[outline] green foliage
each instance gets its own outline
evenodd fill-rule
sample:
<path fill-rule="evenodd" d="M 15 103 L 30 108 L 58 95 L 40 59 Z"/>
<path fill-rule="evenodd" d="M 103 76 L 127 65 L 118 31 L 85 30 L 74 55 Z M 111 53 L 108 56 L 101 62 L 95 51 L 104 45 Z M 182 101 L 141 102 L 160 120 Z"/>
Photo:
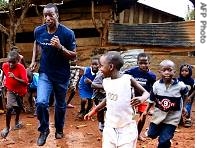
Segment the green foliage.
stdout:
<path fill-rule="evenodd" d="M 195 9 L 194 9 L 190 11 L 189 11 L 185 19 L 186 20 L 195 20 Z"/>
<path fill-rule="evenodd" d="M 8 7 L 8 2 L 5 0 L 0 0 L 0 10 L 6 10 L 4 9 Z"/>

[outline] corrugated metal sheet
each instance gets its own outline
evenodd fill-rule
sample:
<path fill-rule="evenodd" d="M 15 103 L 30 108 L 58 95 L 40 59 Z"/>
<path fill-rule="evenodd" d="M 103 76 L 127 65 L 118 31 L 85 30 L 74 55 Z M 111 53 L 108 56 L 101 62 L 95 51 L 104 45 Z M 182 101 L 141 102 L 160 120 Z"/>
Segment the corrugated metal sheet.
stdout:
<path fill-rule="evenodd" d="M 195 46 L 195 22 L 193 21 L 185 21 L 181 22 L 174 22 L 162 23 L 144 24 L 130 25 L 111 23 L 109 27 L 108 42 L 110 43 L 126 45 L 145 45 L 164 46 L 191 47 Z"/>

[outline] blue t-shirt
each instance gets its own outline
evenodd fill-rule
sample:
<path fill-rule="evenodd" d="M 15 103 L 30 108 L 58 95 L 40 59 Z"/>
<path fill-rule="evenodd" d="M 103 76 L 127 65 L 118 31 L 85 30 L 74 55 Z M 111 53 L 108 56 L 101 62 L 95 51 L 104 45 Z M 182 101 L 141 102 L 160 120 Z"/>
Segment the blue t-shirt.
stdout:
<path fill-rule="evenodd" d="M 43 24 L 43 25 L 36 27 L 34 31 L 34 36 L 36 41 L 41 47 L 41 53 L 40 62 L 39 73 L 46 73 L 50 79 L 56 82 L 60 82 L 60 83 L 68 81 L 70 76 L 70 68 L 69 59 L 65 58 L 62 53 L 55 48 L 51 46 L 50 41 L 53 36 L 58 36 L 59 39 L 61 44 L 62 45 L 68 50 L 72 51 L 76 49 L 76 41 L 75 37 L 74 32 L 70 29 L 61 24 L 59 24 L 57 29 L 55 33 L 51 34 L 48 33 L 47 29 L 47 25 Z"/>
<path fill-rule="evenodd" d="M 32 81 L 29 86 L 29 87 L 33 89 L 37 89 L 39 76 L 39 73 L 34 72 L 33 74 Z"/>
<path fill-rule="evenodd" d="M 131 67 L 130 69 L 124 71 L 125 74 L 128 74 L 134 77 L 135 80 L 149 92 L 151 91 L 152 87 L 156 80 L 156 76 L 153 72 L 149 70 L 148 72 L 143 71 L 137 66 L 133 66 L 135 67 Z M 135 95 L 137 96 L 142 94 L 138 94 L 135 90 Z"/>
<path fill-rule="evenodd" d="M 85 81 L 87 78 L 91 80 L 92 82 L 96 76 L 97 75 L 93 73 L 91 69 L 91 67 L 85 67 L 84 73 L 80 79 L 78 87 L 79 89 L 79 94 L 81 98 L 90 98 L 88 99 L 92 98 L 93 92 L 93 90 L 90 83 L 86 83 Z"/>

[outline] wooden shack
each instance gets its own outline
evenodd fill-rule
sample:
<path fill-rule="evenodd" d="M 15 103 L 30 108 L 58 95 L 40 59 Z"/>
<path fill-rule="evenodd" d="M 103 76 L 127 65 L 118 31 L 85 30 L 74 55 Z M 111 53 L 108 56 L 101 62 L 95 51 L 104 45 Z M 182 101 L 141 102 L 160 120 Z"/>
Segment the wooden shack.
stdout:
<path fill-rule="evenodd" d="M 176 52 L 184 49 L 180 46 L 171 48 L 172 47 L 154 45 L 132 44 L 112 42 L 108 37 L 110 33 L 114 31 L 113 24 L 135 25 L 140 24 L 148 25 L 148 27 L 150 23 L 156 23 L 177 22 L 184 21 L 184 19 L 179 17 L 156 9 L 137 2 L 137 0 L 71 0 L 65 0 L 60 4 L 58 5 L 60 17 L 60 22 L 74 30 L 76 36 L 77 42 L 77 49 L 79 60 L 81 65 L 85 65 L 89 64 L 89 60 L 92 55 L 96 53 L 102 53 L 107 50 L 114 49 L 121 49 L 125 50 L 135 48 L 144 48 L 146 52 L 153 53 L 154 50 L 157 55 L 157 51 L 164 52 L 168 53 L 169 50 L 172 54 L 176 47 Z M 25 58 L 26 62 L 30 63 L 34 38 L 33 35 L 33 31 L 35 27 L 43 23 L 42 16 L 43 5 L 38 5 L 37 7 L 33 6 L 29 8 L 27 15 L 17 33 L 16 44 L 21 50 L 21 52 Z M 1 43 L 0 48 L 1 57 L 5 57 L 8 50 L 6 44 L 6 36 L 1 32 L 0 39 Z M 7 15 L 0 13 L 0 23 L 8 27 L 9 25 L 9 20 Z M 193 52 L 193 46 L 191 47 Z M 146 30 L 150 32 L 152 31 Z"/>

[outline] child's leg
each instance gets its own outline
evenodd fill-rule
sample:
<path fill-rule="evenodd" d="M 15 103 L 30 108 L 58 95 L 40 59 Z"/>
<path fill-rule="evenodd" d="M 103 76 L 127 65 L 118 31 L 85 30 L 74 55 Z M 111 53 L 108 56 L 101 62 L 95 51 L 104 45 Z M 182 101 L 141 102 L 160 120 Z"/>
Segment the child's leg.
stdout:
<path fill-rule="evenodd" d="M 75 93 L 75 89 L 71 89 L 70 95 L 68 100 L 67 101 L 67 106 L 69 104 L 75 95 L 76 91 Z"/>
<path fill-rule="evenodd" d="M 90 98 L 86 99 L 88 100 L 88 103 L 85 113 L 88 113 L 91 109 L 93 106 L 93 100 Z"/>
<path fill-rule="evenodd" d="M 13 108 L 11 107 L 12 108 L 7 108 L 6 115 L 6 126 L 1 132 L 1 137 L 6 138 L 9 132 L 10 127 L 11 115 Z"/>
<path fill-rule="evenodd" d="M 21 112 L 21 108 L 17 106 L 14 107 L 16 113 L 15 122 L 16 125 L 19 121 L 20 114 Z"/>
<path fill-rule="evenodd" d="M 149 128 L 147 132 L 148 137 L 152 138 L 153 139 L 154 139 L 158 137 L 160 132 L 160 125 L 157 125 L 151 122 L 149 126 Z"/>
<path fill-rule="evenodd" d="M 11 107 L 12 108 L 7 108 L 6 115 L 6 128 L 8 128 L 9 130 L 10 126 L 11 119 L 13 108 Z"/>
<path fill-rule="evenodd" d="M 173 138 L 176 127 L 176 126 L 168 124 L 164 124 L 164 122 L 161 126 L 160 133 L 158 140 L 159 141 L 158 146 L 158 148 L 170 148 L 171 146 L 171 142 L 169 141 Z"/>
<path fill-rule="evenodd" d="M 29 89 L 29 93 L 28 102 L 31 108 L 32 106 L 33 108 L 33 98 L 32 94 L 33 94 L 32 90 Z"/>
<path fill-rule="evenodd" d="M 87 100 L 88 99 L 82 98 L 81 101 L 81 106 L 80 113 L 85 113 L 85 108 Z"/>
<path fill-rule="evenodd" d="M 104 115 L 105 109 L 101 109 L 103 110 L 98 111 L 97 115 L 97 119 L 99 123 L 99 127 L 98 127 L 101 132 L 103 132 L 104 124 Z"/>
<path fill-rule="evenodd" d="M 3 96 L 0 94 L 0 110 L 4 110 L 3 99 L 4 99 Z M 1 93 L 1 92 L 0 92 Z"/>
<path fill-rule="evenodd" d="M 140 135 L 146 120 L 146 114 L 145 117 L 144 115 L 142 119 L 139 119 L 137 126 L 138 130 L 138 135 L 141 141 L 142 140 L 146 140 L 142 137 L 140 136 L 142 135 Z M 142 113 L 141 111 L 139 117 L 140 118 L 142 114 Z"/>

